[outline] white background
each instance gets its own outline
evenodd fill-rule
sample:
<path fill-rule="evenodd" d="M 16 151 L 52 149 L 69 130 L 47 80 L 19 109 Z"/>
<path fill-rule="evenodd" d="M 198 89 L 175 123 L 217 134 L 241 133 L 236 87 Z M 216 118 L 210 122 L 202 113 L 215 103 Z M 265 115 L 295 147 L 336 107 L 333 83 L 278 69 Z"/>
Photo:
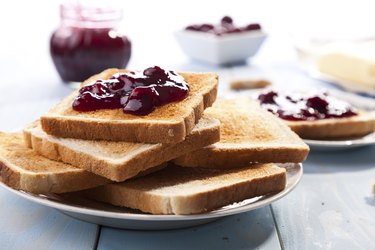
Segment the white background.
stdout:
<path fill-rule="evenodd" d="M 178 67 L 189 60 L 181 52 L 173 36 L 173 31 L 183 28 L 186 24 L 205 22 L 217 22 L 224 15 L 231 15 L 237 24 L 245 24 L 249 22 L 260 22 L 270 35 L 269 39 L 254 61 L 255 64 L 265 64 L 293 59 L 292 43 L 296 37 L 305 36 L 327 36 L 340 37 L 367 36 L 375 33 L 375 18 L 373 4 L 369 1 L 358 0 L 354 1 L 294 1 L 290 0 L 280 1 L 263 0 L 255 1 L 241 1 L 237 0 L 215 1 L 192 0 L 186 1 L 165 1 L 125 0 L 123 1 L 111 1 L 124 9 L 124 18 L 121 27 L 124 32 L 133 41 L 133 53 L 129 67 L 141 67 L 156 64 Z M 58 6 L 61 1 L 2 1 L 0 9 L 0 58 L 1 56 L 0 74 L 5 75 L 14 68 L 18 68 L 20 72 L 41 77 L 41 70 L 37 67 L 43 67 L 43 75 L 48 79 L 58 79 L 49 57 L 48 48 L 48 43 L 50 35 L 59 24 L 59 13 Z M 0 85 L 11 84 L 8 82 L 0 81 Z M 7 79 L 13 82 L 12 77 Z"/>

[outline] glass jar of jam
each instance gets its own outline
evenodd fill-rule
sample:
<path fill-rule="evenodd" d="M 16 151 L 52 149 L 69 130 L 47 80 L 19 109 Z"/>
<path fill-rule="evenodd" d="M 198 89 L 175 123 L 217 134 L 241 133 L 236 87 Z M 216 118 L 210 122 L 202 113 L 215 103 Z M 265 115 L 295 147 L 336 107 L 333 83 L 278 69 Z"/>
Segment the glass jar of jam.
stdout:
<path fill-rule="evenodd" d="M 126 36 L 120 34 L 117 29 L 122 17 L 122 10 L 113 8 L 102 8 L 83 6 L 75 4 L 61 4 L 60 9 L 61 22 L 60 26 L 52 35 L 50 41 L 50 53 L 55 66 L 59 74 L 63 81 L 68 83 L 77 82 L 81 82 L 93 75 L 98 73 L 107 68 L 125 68 L 129 61 L 131 54 L 131 44 L 129 40 Z"/>

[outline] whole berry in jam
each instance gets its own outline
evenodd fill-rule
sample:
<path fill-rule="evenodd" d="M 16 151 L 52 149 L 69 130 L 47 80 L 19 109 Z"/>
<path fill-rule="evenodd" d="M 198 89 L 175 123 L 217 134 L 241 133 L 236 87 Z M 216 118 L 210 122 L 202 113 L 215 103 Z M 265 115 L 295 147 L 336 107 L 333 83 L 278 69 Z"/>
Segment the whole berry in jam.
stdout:
<path fill-rule="evenodd" d="M 328 102 L 322 98 L 318 96 L 313 96 L 315 97 L 308 98 L 306 102 L 306 106 L 314 109 L 321 113 L 323 113 L 327 112 L 328 108 Z"/>
<path fill-rule="evenodd" d="M 199 29 L 199 31 L 206 32 L 210 31 L 214 29 L 214 26 L 210 24 L 202 24 Z"/>
<path fill-rule="evenodd" d="M 258 100 L 259 100 L 261 104 L 275 104 L 275 97 L 279 96 L 278 95 L 276 92 L 272 91 L 266 93 L 258 95 Z"/>
<path fill-rule="evenodd" d="M 256 23 L 252 23 L 252 24 L 247 25 L 245 29 L 245 30 L 250 31 L 256 30 L 260 30 L 261 28 L 260 24 Z"/>
<path fill-rule="evenodd" d="M 228 16 L 224 16 L 221 20 L 221 24 L 223 25 L 228 24 L 233 24 L 233 19 L 232 18 Z"/>

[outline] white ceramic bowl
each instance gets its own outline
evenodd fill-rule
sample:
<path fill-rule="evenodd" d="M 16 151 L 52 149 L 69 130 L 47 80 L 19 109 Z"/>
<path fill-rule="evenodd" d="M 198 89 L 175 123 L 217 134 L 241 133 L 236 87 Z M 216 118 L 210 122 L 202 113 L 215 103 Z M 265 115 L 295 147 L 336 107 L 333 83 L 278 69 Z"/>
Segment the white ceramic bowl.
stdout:
<path fill-rule="evenodd" d="M 251 31 L 240 33 L 226 34 L 219 36 L 209 33 L 186 30 L 183 30 L 175 32 L 175 36 L 185 54 L 193 59 L 219 65 L 235 63 L 244 61 L 248 58 L 254 56 L 259 49 L 266 38 L 266 34 L 261 31 Z"/>

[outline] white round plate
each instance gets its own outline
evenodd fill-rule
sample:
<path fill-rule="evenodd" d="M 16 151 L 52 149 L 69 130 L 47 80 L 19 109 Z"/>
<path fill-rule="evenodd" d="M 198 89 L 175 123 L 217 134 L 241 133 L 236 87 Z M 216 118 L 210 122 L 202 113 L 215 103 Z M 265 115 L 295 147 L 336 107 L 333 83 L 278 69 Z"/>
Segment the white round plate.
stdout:
<path fill-rule="evenodd" d="M 362 137 L 350 139 L 336 140 L 310 140 L 304 139 L 304 142 L 309 145 L 312 150 L 327 151 L 333 151 L 350 149 L 360 147 L 371 145 L 375 145 L 375 132 L 374 132 L 370 134 Z"/>
<path fill-rule="evenodd" d="M 149 230 L 160 230 L 182 228 L 198 225 L 210 222 L 222 217 L 245 212 L 265 206 L 281 198 L 293 190 L 300 180 L 303 172 L 302 164 L 280 164 L 280 166 L 286 168 L 287 178 L 287 184 L 285 189 L 280 192 L 245 200 L 207 213 L 194 215 L 156 215 L 146 214 L 136 210 L 127 209 L 85 199 L 81 197 L 69 195 L 36 195 L 29 193 L 15 190 L 1 183 L 2 186 L 19 196 L 48 207 L 54 208 L 67 215 L 77 219 L 106 226 L 126 229 Z"/>

